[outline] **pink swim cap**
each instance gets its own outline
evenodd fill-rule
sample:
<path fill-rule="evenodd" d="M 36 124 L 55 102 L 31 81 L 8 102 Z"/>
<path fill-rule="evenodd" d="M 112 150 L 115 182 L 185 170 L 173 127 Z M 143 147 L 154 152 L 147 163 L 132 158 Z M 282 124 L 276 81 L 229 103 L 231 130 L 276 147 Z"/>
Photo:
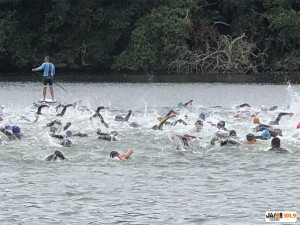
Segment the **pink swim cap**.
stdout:
<path fill-rule="evenodd" d="M 298 130 L 300 127 L 300 122 L 298 122 L 297 127 Z"/>

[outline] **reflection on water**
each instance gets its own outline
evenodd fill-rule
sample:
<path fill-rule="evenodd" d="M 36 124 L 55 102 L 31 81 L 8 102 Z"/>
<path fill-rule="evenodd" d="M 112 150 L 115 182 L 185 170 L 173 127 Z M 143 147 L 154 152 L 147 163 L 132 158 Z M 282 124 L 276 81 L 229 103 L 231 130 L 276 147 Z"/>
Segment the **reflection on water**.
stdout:
<path fill-rule="evenodd" d="M 1 224 L 236 224 L 264 224 L 264 213 L 268 210 L 294 210 L 299 212 L 299 168 L 298 132 L 295 128 L 300 118 L 297 114 L 299 110 L 298 86 L 245 85 L 197 84 L 80 84 L 60 83 L 71 95 L 56 87 L 56 95 L 59 102 L 71 103 L 82 98 L 84 104 L 94 110 L 101 105 L 110 106 L 109 110 L 100 112 L 110 127 L 103 126 L 99 120 L 88 120 L 93 113 L 70 107 L 61 119 L 62 123 L 72 122 L 71 131 L 87 133 L 90 137 L 82 138 L 72 138 L 73 146 L 65 149 L 49 136 L 46 123 L 56 118 L 56 110 L 52 107 L 43 109 L 38 123 L 32 123 L 36 109 L 32 103 L 41 98 L 41 85 L 37 83 L 0 83 L 0 92 L 3 118 L 2 124 L 19 124 L 25 137 L 20 141 L 8 141 L 1 135 L 4 141 L 0 147 L 0 167 L 1 207 L 0 218 Z M 272 154 L 265 151 L 270 145 L 270 141 L 262 141 L 260 145 L 252 146 L 226 147 L 210 146 L 209 142 L 216 129 L 205 122 L 204 128 L 200 133 L 196 133 L 194 125 L 200 112 L 205 112 L 209 121 L 216 123 L 220 120 L 225 120 L 228 129 L 235 129 L 241 139 L 254 128 L 250 114 L 259 111 L 262 105 L 279 107 L 277 111 L 260 113 L 261 122 L 266 123 L 275 118 L 280 111 L 295 112 L 294 117 L 282 117 L 279 127 L 283 130 L 282 145 L 294 153 L 288 155 Z M 182 109 L 178 118 L 185 119 L 188 125 L 180 124 L 174 127 L 165 126 L 163 131 L 154 131 L 149 128 L 158 123 L 157 116 L 164 115 L 171 109 L 175 109 L 178 102 L 194 99 L 193 107 Z M 192 147 L 188 150 L 175 150 L 175 144 L 169 139 L 170 133 L 184 134 L 189 133 L 203 139 L 191 143 Z M 111 150 L 123 151 L 128 148 L 134 149 L 132 160 L 120 162 L 111 160 L 108 156 Z M 112 142 L 98 140 L 95 131 L 99 127 L 105 132 L 118 131 L 118 141 Z M 44 158 L 56 149 L 61 150 L 70 161 L 44 162 Z M 139 128 L 131 128 L 127 122 L 119 123 L 114 121 L 115 114 L 125 116 L 130 108 L 134 111 L 129 121 L 139 123 Z M 237 111 L 236 106 L 242 103 L 249 103 L 253 108 L 240 119 L 233 118 Z M 30 121 L 23 120 L 22 116 L 26 117 Z"/>

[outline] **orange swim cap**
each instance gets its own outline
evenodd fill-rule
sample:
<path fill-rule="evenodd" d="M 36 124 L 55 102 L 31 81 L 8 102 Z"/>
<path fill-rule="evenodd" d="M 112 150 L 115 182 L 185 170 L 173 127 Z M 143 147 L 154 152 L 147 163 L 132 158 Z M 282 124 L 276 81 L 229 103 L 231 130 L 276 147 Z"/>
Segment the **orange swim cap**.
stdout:
<path fill-rule="evenodd" d="M 255 124 L 259 124 L 260 122 L 260 121 L 259 117 L 255 116 L 254 118 L 253 116 L 253 123 Z"/>

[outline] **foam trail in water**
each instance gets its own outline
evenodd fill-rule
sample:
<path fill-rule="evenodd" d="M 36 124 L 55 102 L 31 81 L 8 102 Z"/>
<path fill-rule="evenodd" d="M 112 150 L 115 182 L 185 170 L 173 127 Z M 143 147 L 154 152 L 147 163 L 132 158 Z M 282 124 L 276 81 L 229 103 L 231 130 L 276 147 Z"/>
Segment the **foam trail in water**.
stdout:
<path fill-rule="evenodd" d="M 290 111 L 294 111 L 296 112 L 300 110 L 300 105 L 299 107 L 300 100 L 300 96 L 298 92 L 294 91 L 290 83 L 288 81 L 288 87 L 287 85 L 286 89 L 288 92 L 291 98 L 291 99 L 290 103 L 287 103 L 287 109 L 292 110 Z"/>
<path fill-rule="evenodd" d="M 144 117 L 148 116 L 147 115 L 147 102 L 145 102 L 145 106 Z"/>

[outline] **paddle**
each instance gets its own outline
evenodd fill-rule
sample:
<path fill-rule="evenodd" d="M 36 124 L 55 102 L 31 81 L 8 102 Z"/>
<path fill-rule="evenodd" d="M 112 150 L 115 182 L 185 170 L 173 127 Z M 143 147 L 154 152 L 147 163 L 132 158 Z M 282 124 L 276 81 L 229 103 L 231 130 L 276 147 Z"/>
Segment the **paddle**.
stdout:
<path fill-rule="evenodd" d="M 53 83 L 62 89 L 70 95 L 71 95 L 65 88 L 58 84 L 53 82 Z M 43 75 L 37 71 L 32 71 L 39 75 Z"/>

